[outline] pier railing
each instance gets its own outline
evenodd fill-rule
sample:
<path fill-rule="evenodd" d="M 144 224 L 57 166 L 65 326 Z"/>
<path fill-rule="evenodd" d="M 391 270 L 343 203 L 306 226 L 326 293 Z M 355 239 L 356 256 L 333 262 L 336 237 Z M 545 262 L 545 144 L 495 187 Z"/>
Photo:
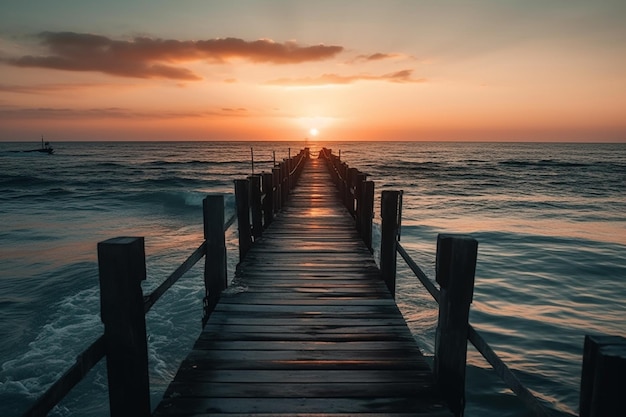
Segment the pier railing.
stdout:
<path fill-rule="evenodd" d="M 438 323 L 435 337 L 434 376 L 436 385 L 455 415 L 463 416 L 465 402 L 465 375 L 468 339 L 493 368 L 495 372 L 504 382 L 537 417 L 552 417 L 552 412 L 537 399 L 522 383 L 469 322 L 469 309 L 472 302 L 477 254 L 478 242 L 469 235 L 438 235 L 435 265 L 437 287 L 410 256 L 400 243 L 403 191 L 384 190 L 381 194 L 381 242 L 379 263 L 381 275 L 391 294 L 395 299 L 396 277 L 396 259 L 398 253 L 414 274 L 439 305 Z M 624 389 L 626 382 L 626 338 L 618 336 L 587 336 L 584 340 L 584 345 L 579 410 L 581 417 L 622 415 L 624 408 Z M 329 149 L 323 148 L 318 157 L 326 159 L 330 175 L 348 212 L 355 218 L 355 227 L 370 250 L 373 208 L 373 182 L 366 180 L 367 175 L 351 167 Z"/>
<path fill-rule="evenodd" d="M 373 252 L 372 243 L 372 221 L 374 214 L 374 181 L 367 181 L 367 174 L 362 172 L 355 168 L 350 167 L 337 156 L 333 154 L 331 149 L 322 148 L 319 153 L 319 158 L 326 159 L 331 177 L 338 189 L 339 193 L 339 197 L 350 214 L 355 220 L 356 229 L 370 251 Z"/>
<path fill-rule="evenodd" d="M 235 194 L 237 215 L 239 231 L 239 247 L 240 261 L 244 258 L 253 242 L 261 237 L 264 229 L 273 221 L 274 214 L 280 211 L 287 200 L 290 191 L 296 184 L 302 172 L 304 164 L 309 157 L 309 148 L 305 148 L 296 155 L 276 164 L 271 173 L 254 174 L 244 179 L 235 180 Z"/>
<path fill-rule="evenodd" d="M 148 295 L 143 295 L 141 281 L 146 280 L 146 268 L 144 242 L 144 237 L 118 237 L 98 243 L 98 260 L 101 301 L 101 319 L 104 324 L 104 334 L 99 337 L 77 356 L 74 364 L 38 398 L 22 417 L 34 417 L 45 416 L 77 385 L 98 362 L 106 356 L 110 411 L 112 417 L 132 416 L 146 417 L 151 415 L 148 369 L 147 338 L 146 334 L 145 315 L 162 295 L 200 260 L 205 257 L 204 279 L 205 283 L 202 326 L 204 326 L 227 284 L 227 266 L 225 233 L 238 219 L 240 256 L 241 261 L 253 241 L 259 237 L 288 199 L 289 192 L 295 186 L 309 155 L 309 148 L 304 148 L 296 155 L 275 164 L 272 172 L 253 175 L 243 180 L 235 180 L 236 214 L 224 221 L 224 195 L 208 195 L 203 201 L 204 240 L 198 247 L 176 270 Z"/>

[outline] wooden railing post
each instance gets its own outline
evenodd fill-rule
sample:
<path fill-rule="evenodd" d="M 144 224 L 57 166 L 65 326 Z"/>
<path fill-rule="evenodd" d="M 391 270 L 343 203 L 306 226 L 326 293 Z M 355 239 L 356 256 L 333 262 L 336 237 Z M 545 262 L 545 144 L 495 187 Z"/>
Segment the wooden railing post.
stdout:
<path fill-rule="evenodd" d="M 272 183 L 274 191 L 274 213 L 280 211 L 282 204 L 281 200 L 282 198 L 282 194 L 280 178 L 281 171 L 280 166 L 276 166 L 272 168 Z"/>
<path fill-rule="evenodd" d="M 263 205 L 264 224 L 264 228 L 266 228 L 273 222 L 274 206 L 273 177 L 273 173 L 267 173 L 263 172 L 262 175 L 262 188 L 264 196 L 262 207 Z"/>
<path fill-rule="evenodd" d="M 104 333 L 106 350 L 110 413 L 111 417 L 132 416 L 151 416 L 146 329 L 144 311 L 144 303 L 141 282 L 146 279 L 144 237 L 118 237 L 98 243 L 98 260 L 101 301 L 101 319 L 104 324 Z"/>
<path fill-rule="evenodd" d="M 292 186 L 291 181 L 292 181 L 291 176 L 292 162 L 290 154 L 290 147 L 289 149 L 289 154 L 288 158 L 284 159 L 284 160 L 286 167 L 286 181 L 288 193 L 291 193 Z"/>
<path fill-rule="evenodd" d="M 227 288 L 227 260 L 224 227 L 224 195 L 213 194 L 215 195 L 208 195 L 203 201 L 204 237 L 206 244 L 206 248 L 204 278 L 205 286 L 204 313 L 202 321 L 204 326 L 220 297 L 222 291 Z"/>
<path fill-rule="evenodd" d="M 381 236 L 380 263 L 381 275 L 391 294 L 395 298 L 396 265 L 397 243 L 399 224 L 398 216 L 400 212 L 401 196 L 401 191 L 384 190 L 381 195 Z"/>
<path fill-rule="evenodd" d="M 239 255 L 240 263 L 244 259 L 252 243 L 252 239 L 250 221 L 249 190 L 249 181 L 246 179 L 238 179 L 234 181 L 235 183 L 235 192 L 236 208 L 238 224 L 239 246 Z"/>
<path fill-rule="evenodd" d="M 435 383 L 453 413 L 457 416 L 463 416 L 465 402 L 465 374 L 466 366 L 469 310 L 473 295 L 474 282 L 478 242 L 474 239 L 465 235 L 450 235 L 440 234 L 437 240 L 436 267 L 436 280 L 440 286 L 438 323 L 435 340 L 434 373 Z"/>
<path fill-rule="evenodd" d="M 284 207 L 288 199 L 289 189 L 288 174 L 289 174 L 288 170 L 288 166 L 286 161 L 280 162 L 280 168 L 281 172 L 280 176 L 281 180 L 281 207 Z"/>
<path fill-rule="evenodd" d="M 363 210 L 363 202 L 364 182 L 366 181 L 367 175 L 358 171 L 356 172 L 355 179 L 355 193 L 354 195 L 356 203 L 355 218 L 356 229 L 363 238 L 362 234 Z"/>
<path fill-rule="evenodd" d="M 255 240 L 262 236 L 262 218 L 261 183 L 261 178 L 257 175 L 248 176 L 249 184 L 251 217 L 252 221 L 252 235 Z"/>
<path fill-rule="evenodd" d="M 372 224 L 374 212 L 374 181 L 363 181 L 362 206 L 362 212 L 361 229 L 360 233 L 368 249 L 373 253 L 372 242 Z"/>
<path fill-rule="evenodd" d="M 614 416 L 623 415 L 626 402 L 626 338 L 618 336 L 595 336 L 585 335 L 579 406 L 580 417 Z"/>
<path fill-rule="evenodd" d="M 356 168 L 348 168 L 347 172 L 346 181 L 346 186 L 345 203 L 344 203 L 350 213 L 354 218 L 355 214 L 355 200 L 354 187 L 355 183 L 356 175 L 358 171 Z"/>

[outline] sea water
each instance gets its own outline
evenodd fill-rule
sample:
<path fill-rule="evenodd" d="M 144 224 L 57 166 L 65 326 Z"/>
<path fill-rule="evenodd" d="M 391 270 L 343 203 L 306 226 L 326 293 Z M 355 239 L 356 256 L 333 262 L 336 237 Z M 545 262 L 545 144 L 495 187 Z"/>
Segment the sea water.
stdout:
<path fill-rule="evenodd" d="M 557 415 L 577 414 L 584 334 L 626 335 L 626 144 L 339 142 L 322 144 L 299 142 L 54 143 L 55 155 L 22 153 L 23 143 L 0 143 L 0 416 L 18 416 L 75 361 L 75 357 L 104 331 L 100 321 L 96 243 L 117 236 L 145 236 L 148 278 L 144 285 L 144 294 L 159 285 L 202 241 L 202 200 L 209 192 L 226 194 L 226 218 L 234 213 L 233 179 L 247 177 L 253 170 L 270 172 L 272 165 L 307 145 L 315 153 L 324 144 L 375 182 L 377 197 L 384 188 L 404 190 L 401 243 L 426 273 L 434 279 L 435 242 L 438 233 L 468 233 L 479 241 L 475 293 L 469 320 L 528 388 Z M 161 298 L 147 316 L 151 400 L 154 407 L 201 330 L 203 286 L 201 262 Z M 470 346 L 468 355 L 466 416 L 526 416 L 531 414 L 494 373 L 481 356 Z M 425 355 L 432 356 L 438 306 L 399 258 L 397 301 Z M 102 360 L 50 415 L 54 416 L 108 416 L 106 369 Z M 233 226 L 227 233 L 229 278 L 237 264 L 236 231 Z M 379 241 L 379 204 L 377 200 L 374 232 L 375 248 Z"/>

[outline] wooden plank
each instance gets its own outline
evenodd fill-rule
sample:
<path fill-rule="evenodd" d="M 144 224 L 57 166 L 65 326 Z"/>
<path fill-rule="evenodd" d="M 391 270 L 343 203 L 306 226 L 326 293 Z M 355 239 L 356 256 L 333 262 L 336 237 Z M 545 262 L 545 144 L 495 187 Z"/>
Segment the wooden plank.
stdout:
<path fill-rule="evenodd" d="M 192 415 L 196 415 L 200 412 L 212 415 L 219 413 L 244 413 L 248 415 L 259 413 L 283 414 L 292 415 L 299 413 L 325 413 L 348 413 L 352 416 L 356 413 L 365 413 L 375 410 L 381 413 L 391 413 L 405 410 L 413 415 L 421 414 L 431 416 L 436 415 L 451 415 L 449 412 L 445 414 L 442 405 L 416 397 L 390 398 L 282 398 L 278 399 L 269 397 L 259 398 L 197 398 L 180 396 L 175 398 L 164 399 L 153 416 Z"/>
<path fill-rule="evenodd" d="M 328 327 L 318 326 L 314 327 L 302 325 L 281 326 L 282 331 L 268 326 L 236 325 L 229 324 L 224 326 L 217 326 L 211 331 L 202 333 L 198 339 L 198 344 L 202 341 L 215 342 L 222 340 L 262 340 L 295 341 L 304 340 L 308 341 L 331 342 L 339 341 L 343 342 L 356 341 L 406 340 L 413 342 L 413 338 L 406 334 L 406 329 L 397 325 L 388 331 L 384 331 L 383 326 L 339 327 Z M 289 335 L 284 335 L 283 331 L 289 331 Z M 229 333 L 222 331 L 227 329 Z"/>
<path fill-rule="evenodd" d="M 244 397 L 261 398 L 270 396 L 276 392 L 281 392 L 283 398 L 301 398 L 303 392 L 314 398 L 377 398 L 425 397 L 433 394 L 431 384 L 422 380 L 417 380 L 409 382 L 382 382 L 372 383 L 372 381 L 364 380 L 343 383 L 334 381 L 312 382 L 308 381 L 283 383 L 273 382 L 269 379 L 264 382 L 195 382 L 194 384 L 180 383 L 172 383 L 165 394 L 166 399 L 177 396 L 194 397 L 219 398 L 240 398 Z"/>
<path fill-rule="evenodd" d="M 225 291 L 193 349 L 181 365 L 153 416 L 308 416 L 330 417 L 365 416 L 451 416 L 432 383 L 432 373 L 391 296 L 369 251 L 354 229 L 354 222 L 338 199 L 322 161 L 312 160 L 305 169 L 299 186 L 291 191 L 289 203 L 274 218 L 272 224 L 250 248 L 244 261 L 239 264 L 233 285 Z"/>
<path fill-rule="evenodd" d="M 371 384 L 386 383 L 421 383 L 425 375 L 430 375 L 430 371 L 426 370 L 421 372 L 412 370 L 362 370 L 356 371 L 334 370 L 270 370 L 250 372 L 249 370 L 220 370 L 200 371 L 194 368 L 180 370 L 181 375 L 186 372 L 184 380 L 190 382 L 243 383 L 258 383 L 277 382 L 299 384 L 308 382 L 313 383 L 320 383 L 332 381 L 338 383 L 361 383 L 368 380 Z"/>

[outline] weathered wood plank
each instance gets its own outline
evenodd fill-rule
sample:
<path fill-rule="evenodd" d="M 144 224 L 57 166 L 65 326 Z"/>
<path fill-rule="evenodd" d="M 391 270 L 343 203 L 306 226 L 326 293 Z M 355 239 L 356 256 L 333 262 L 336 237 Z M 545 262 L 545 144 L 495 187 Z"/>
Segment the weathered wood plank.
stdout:
<path fill-rule="evenodd" d="M 259 398 L 188 398 L 180 396 L 175 398 L 163 400 L 160 407 L 164 412 L 157 411 L 157 416 L 185 415 L 196 415 L 200 412 L 212 415 L 219 413 L 245 413 L 249 415 L 259 413 L 283 414 L 292 415 L 300 413 L 342 413 L 348 413 L 352 415 L 369 412 L 375 410 L 380 413 L 398 413 L 401 409 L 414 415 L 418 413 L 429 416 L 438 415 L 450 415 L 449 413 L 435 414 L 443 411 L 444 406 L 421 398 L 406 397 L 400 398 L 294 398 L 280 398 L 280 400 L 271 397 Z"/>
<path fill-rule="evenodd" d="M 316 382 L 306 381 L 302 382 L 276 383 L 268 379 L 264 382 L 257 381 L 253 383 L 249 382 L 196 382 L 192 384 L 182 383 L 172 383 L 165 394 L 166 399 L 178 396 L 216 398 L 240 398 L 244 397 L 261 398 L 270 396 L 277 392 L 281 392 L 284 398 L 301 398 L 303 391 L 314 398 L 397 398 L 406 397 L 423 398 L 433 394 L 431 384 L 422 380 L 417 380 L 409 382 L 375 382 L 364 380 L 344 383 L 332 381 Z"/>
<path fill-rule="evenodd" d="M 260 383 L 275 382 L 300 384 L 305 383 L 322 383 L 332 381 L 336 383 L 361 383 L 368 380 L 371 384 L 385 383 L 421 383 L 425 376 L 430 375 L 430 370 L 419 371 L 409 370 L 359 370 L 358 372 L 341 370 L 273 370 L 257 371 L 252 373 L 248 370 L 222 370 L 200 371 L 194 368 L 181 369 L 180 374 L 185 376 L 184 381 L 189 382 Z"/>

